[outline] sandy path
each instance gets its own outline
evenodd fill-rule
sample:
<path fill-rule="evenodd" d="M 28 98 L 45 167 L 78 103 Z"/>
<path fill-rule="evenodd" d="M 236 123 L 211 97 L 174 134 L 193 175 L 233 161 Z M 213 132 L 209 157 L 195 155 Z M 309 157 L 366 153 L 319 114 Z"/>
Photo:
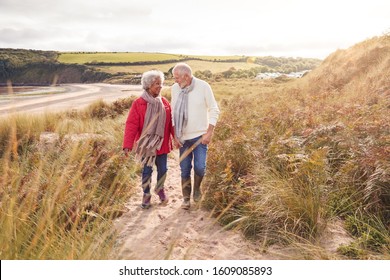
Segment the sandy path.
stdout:
<path fill-rule="evenodd" d="M 249 260 L 267 258 L 259 252 L 257 247 L 244 239 L 239 232 L 225 230 L 217 224 L 215 219 L 210 217 L 210 213 L 192 206 L 189 211 L 180 208 L 182 200 L 180 181 L 180 173 L 178 163 L 178 150 L 170 154 L 168 161 L 168 175 L 165 186 L 170 200 L 167 205 L 159 204 L 158 195 L 152 194 L 152 208 L 145 210 L 140 207 L 142 192 L 140 187 L 127 205 L 128 211 L 123 216 L 116 220 L 116 226 L 121 234 L 118 243 L 121 245 L 113 258 L 146 260 L 151 259 L 169 259 L 178 260 L 182 259 L 201 260 L 226 260 L 230 259 Z M 153 172 L 153 179 L 155 180 L 156 172 Z"/>
<path fill-rule="evenodd" d="M 179 156 L 177 149 L 168 156 L 168 174 L 165 186 L 169 200 L 168 205 L 161 205 L 156 194 L 152 194 L 152 208 L 144 210 L 140 207 L 142 196 L 141 186 L 135 188 L 133 197 L 127 204 L 128 211 L 115 221 L 115 226 L 119 233 L 118 244 L 117 248 L 113 253 L 112 259 L 159 260 L 167 259 L 172 260 L 260 260 L 295 259 L 305 259 L 305 251 L 299 246 L 288 247 L 270 246 L 265 253 L 261 244 L 256 245 L 245 239 L 239 231 L 223 229 L 214 218 L 210 217 L 210 212 L 198 208 L 192 203 L 190 211 L 181 209 L 182 198 L 180 180 L 180 171 L 178 162 Z M 353 240 L 343 227 L 339 219 L 329 223 L 324 235 L 318 241 L 317 256 L 313 247 L 310 251 L 319 259 L 335 258 L 337 254 L 337 248 L 341 245 L 349 244 Z M 153 188 L 155 183 L 156 170 L 153 174 Z"/>

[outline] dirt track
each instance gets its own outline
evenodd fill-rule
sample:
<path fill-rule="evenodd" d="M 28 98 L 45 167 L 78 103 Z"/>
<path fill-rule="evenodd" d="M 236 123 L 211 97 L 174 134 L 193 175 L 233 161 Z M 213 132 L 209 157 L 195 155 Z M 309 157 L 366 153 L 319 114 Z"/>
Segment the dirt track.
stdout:
<path fill-rule="evenodd" d="M 240 232 L 226 230 L 213 218 L 209 216 L 212 214 L 193 205 L 190 210 L 184 210 L 180 208 L 182 197 L 180 184 L 179 155 L 177 149 L 170 154 L 168 161 L 169 170 L 165 186 L 169 201 L 167 205 L 160 204 L 157 195 L 153 194 L 151 208 L 146 210 L 140 207 L 142 196 L 141 187 L 137 188 L 136 192 L 127 205 L 128 211 L 121 217 L 115 223 L 120 235 L 118 242 L 120 246 L 113 254 L 112 259 L 132 259 L 145 260 L 162 259 L 181 260 L 185 259 L 198 260 L 230 260 L 234 259 L 245 260 L 272 259 L 278 258 L 272 254 L 265 254 L 260 251 L 261 247 L 246 240 Z M 154 186 L 156 178 L 154 173 L 153 180 Z"/>
<path fill-rule="evenodd" d="M 24 95 L 18 95 L 18 94 L 3 96 L 0 97 L 0 115 L 5 115 L 16 112 L 31 113 L 43 113 L 53 111 L 60 111 L 76 109 L 82 109 L 95 101 L 101 99 L 107 102 L 112 102 L 118 99 L 128 97 L 132 95 L 139 95 L 141 92 L 141 86 L 137 85 L 113 85 L 100 83 L 98 84 L 69 84 L 53 87 L 51 93 Z"/>
<path fill-rule="evenodd" d="M 152 194 L 152 207 L 146 210 L 141 208 L 142 192 L 141 186 L 135 189 L 135 193 L 126 205 L 128 211 L 115 221 L 115 226 L 119 233 L 116 250 L 112 252 L 112 259 L 151 260 L 161 260 L 165 259 L 174 260 L 246 260 L 305 259 L 305 251 L 299 247 L 305 244 L 282 247 L 275 245 L 265 249 L 261 242 L 252 242 L 244 238 L 240 231 L 224 229 L 215 218 L 211 217 L 211 213 L 198 207 L 194 203 L 189 211 L 181 209 L 182 196 L 181 192 L 180 179 L 179 157 L 178 150 L 174 150 L 168 157 L 168 165 L 169 169 L 165 186 L 169 200 L 167 205 L 160 204 L 157 194 Z M 342 244 L 348 244 L 353 240 L 338 221 L 333 221 L 319 240 L 317 249 L 311 249 L 312 253 L 318 249 L 318 259 L 332 259 L 336 257 L 338 247 Z M 152 184 L 155 185 L 156 174 L 153 174 Z"/>

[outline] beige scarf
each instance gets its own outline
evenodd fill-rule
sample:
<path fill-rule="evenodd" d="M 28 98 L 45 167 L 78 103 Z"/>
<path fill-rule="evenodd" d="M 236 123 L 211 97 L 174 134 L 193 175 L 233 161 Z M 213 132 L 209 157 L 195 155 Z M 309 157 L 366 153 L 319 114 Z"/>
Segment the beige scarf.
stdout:
<path fill-rule="evenodd" d="M 166 118 L 166 114 L 163 102 L 161 96 L 154 98 L 148 93 L 145 90 L 141 96 L 147 103 L 147 106 L 144 123 L 142 131 L 140 138 L 137 142 L 135 151 L 137 158 L 141 161 L 143 165 L 152 166 L 155 161 L 156 156 L 157 152 L 161 147 L 163 142 L 164 136 L 165 124 Z"/>

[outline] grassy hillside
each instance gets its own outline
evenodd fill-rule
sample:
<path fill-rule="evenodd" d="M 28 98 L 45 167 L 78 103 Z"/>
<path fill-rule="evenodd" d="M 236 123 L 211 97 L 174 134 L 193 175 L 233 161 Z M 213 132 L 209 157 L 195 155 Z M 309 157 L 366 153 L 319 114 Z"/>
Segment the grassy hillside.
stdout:
<path fill-rule="evenodd" d="M 230 228 L 237 228 L 259 245 L 260 250 L 278 250 L 281 259 L 390 259 L 390 111 L 390 82 L 390 36 L 382 36 L 358 44 L 346 50 L 340 50 L 332 54 L 316 69 L 301 79 L 291 80 L 258 80 L 246 78 L 226 78 L 221 74 L 212 76 L 210 82 L 222 111 L 209 150 L 207 173 L 204 184 L 205 197 L 201 205 L 211 211 L 219 222 Z M 124 204 L 139 186 L 139 167 L 131 157 L 125 160 L 120 156 L 125 117 L 132 100 L 125 100 L 111 104 L 97 102 L 84 112 L 71 112 L 59 115 L 29 116 L 11 116 L 0 121 L 0 253 L 1 259 L 107 259 L 114 245 L 115 235 L 111 222 L 124 210 Z M 352 237 L 352 241 L 339 245 L 336 236 L 340 232 Z"/>
<path fill-rule="evenodd" d="M 77 53 L 73 52 L 65 52 L 58 55 L 58 61 L 62 63 L 75 63 L 79 64 L 94 63 L 130 63 L 148 61 L 152 61 L 156 62 L 170 60 L 178 60 L 182 58 L 182 56 L 173 54 L 155 53 L 146 53 L 124 52 L 95 52 L 91 53 L 87 52 L 81 52 Z"/>
<path fill-rule="evenodd" d="M 58 56 L 58 52 L 50 51 L 29 50 L 17 49 L 0 49 L 0 84 L 5 84 L 9 81 L 15 85 L 49 85 L 59 83 L 71 83 L 94 82 L 100 82 L 112 76 L 109 74 L 84 65 L 70 64 L 62 64 L 57 61 Z"/>
<path fill-rule="evenodd" d="M 390 141 L 390 74 L 390 36 L 383 36 L 360 43 L 347 50 L 340 50 L 330 56 L 314 71 L 304 78 L 284 84 L 262 84 L 258 82 L 236 85 L 226 81 L 214 86 L 217 92 L 226 90 L 233 91 L 237 94 L 233 99 L 222 101 L 223 111 L 215 133 L 208 162 L 207 193 L 204 205 L 215 213 L 223 223 L 230 227 L 240 228 L 248 237 L 262 240 L 265 250 L 271 249 L 273 244 L 283 244 L 291 249 L 287 258 L 390 258 Z M 340 222 L 356 241 L 338 247 L 337 254 L 329 254 L 321 242 L 331 226 Z"/>
<path fill-rule="evenodd" d="M 326 92 L 330 93 L 343 92 L 358 92 L 367 96 L 376 91 L 383 93 L 388 92 L 390 85 L 390 52 L 389 35 L 380 37 L 374 38 L 357 44 L 352 48 L 345 50 L 339 50 L 329 56 L 322 64 L 319 68 L 309 74 L 307 80 L 309 84 L 306 85 L 311 93 L 316 94 Z"/>
<path fill-rule="evenodd" d="M 287 73 L 312 69 L 319 65 L 320 60 L 316 59 L 302 58 L 251 57 L 241 56 L 206 56 L 135 52 L 118 52 L 113 53 L 105 52 L 69 52 L 65 53 L 55 52 L 13 49 L 0 49 L 0 84 L 6 84 L 9 80 L 14 84 L 24 84 L 47 85 L 55 83 L 105 82 L 110 83 L 138 83 L 140 74 L 151 69 L 161 69 L 169 79 L 170 71 L 177 62 L 185 61 L 192 66 L 197 75 L 203 78 L 210 78 L 214 74 L 216 79 L 221 73 L 231 71 L 245 71 L 232 76 L 236 78 L 253 77 L 262 72 L 278 72 Z M 221 74 L 227 79 L 232 75 Z"/>
<path fill-rule="evenodd" d="M 255 73 L 266 72 L 281 72 L 286 73 L 312 69 L 319 65 L 320 59 L 302 58 L 270 57 L 272 56 L 262 57 L 234 56 L 208 56 L 167 54 L 157 53 L 88 53 L 80 52 L 78 53 L 60 53 L 58 60 L 64 63 L 76 63 L 97 66 L 101 70 L 113 74 L 122 73 L 135 74 L 139 74 L 151 69 L 159 69 L 167 73 L 178 61 L 186 61 L 196 71 L 209 71 L 215 74 L 227 71 L 232 68 L 239 70 L 246 70 L 255 69 Z"/>
<path fill-rule="evenodd" d="M 194 60 L 190 60 L 185 62 L 190 65 L 194 72 L 199 71 L 204 71 L 208 70 L 214 73 L 218 73 L 229 70 L 231 68 L 247 70 L 257 66 L 252 63 L 242 62 L 220 62 L 206 61 Z M 156 65 L 139 65 L 117 66 L 99 66 L 98 69 L 112 74 L 119 73 L 139 74 L 152 69 L 158 69 L 166 73 L 176 65 L 176 62 L 172 62 Z"/>
<path fill-rule="evenodd" d="M 3 63 L 7 62 L 10 65 L 17 67 L 23 66 L 27 64 L 41 62 L 54 62 L 57 60 L 58 54 L 57 52 L 51 51 L 28 50 L 22 49 L 0 49 L 0 59 Z"/>
<path fill-rule="evenodd" d="M 158 53 L 136 52 L 64 52 L 59 54 L 58 61 L 64 63 L 76 63 L 83 64 L 90 63 L 94 64 L 99 63 L 133 63 L 154 62 L 160 63 L 166 61 L 170 61 L 174 60 L 178 61 L 183 59 L 190 60 L 217 61 L 242 61 L 246 62 L 247 58 L 243 56 L 204 56 L 194 55 L 174 54 Z"/>

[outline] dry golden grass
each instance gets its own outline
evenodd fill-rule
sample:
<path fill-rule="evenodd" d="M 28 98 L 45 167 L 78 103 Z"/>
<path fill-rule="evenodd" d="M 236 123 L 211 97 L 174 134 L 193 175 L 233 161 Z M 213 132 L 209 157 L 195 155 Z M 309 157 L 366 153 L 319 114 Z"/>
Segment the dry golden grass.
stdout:
<path fill-rule="evenodd" d="M 119 104 L 109 106 L 101 104 L 92 106 L 87 110 L 78 114 L 60 115 L 49 114 L 41 116 L 13 115 L 0 121 L 0 132 L 2 143 L 0 169 L 0 225 L 1 229 L 0 240 L 0 259 L 106 259 L 110 253 L 115 242 L 115 233 L 112 226 L 112 220 L 124 211 L 124 204 L 129 198 L 132 192 L 132 187 L 136 186 L 135 181 L 137 166 L 131 158 L 125 159 L 121 153 L 123 115 L 117 116 Z"/>
<path fill-rule="evenodd" d="M 281 258 L 310 259 L 346 258 L 351 259 L 390 259 L 390 198 L 389 187 L 390 130 L 389 35 L 363 42 L 350 49 L 334 53 L 316 70 L 299 80 L 256 81 L 251 79 L 216 79 L 210 81 L 222 111 L 209 151 L 207 175 L 205 181 L 205 200 L 203 206 L 211 210 L 225 226 L 239 228 L 249 237 L 261 241 L 265 251 L 276 245 L 282 248 L 292 248 L 292 252 L 281 250 Z M 112 218 L 120 214 L 124 202 L 128 200 L 138 170 L 132 159 L 124 160 L 119 156 L 126 109 L 132 101 L 110 105 L 100 102 L 93 104 L 86 112 L 34 117 L 19 115 L 3 120 L 0 124 L 0 180 L 0 255 L 2 259 L 105 259 L 111 251 L 115 234 L 112 230 Z M 352 243 L 339 247 L 337 254 L 330 254 L 317 243 L 334 217 L 340 219 L 354 239 Z M 40 140 L 43 132 L 57 133 L 59 139 L 48 149 Z M 164 89 L 163 95 L 169 97 L 169 89 Z M 84 139 L 81 145 L 78 139 Z"/>
<path fill-rule="evenodd" d="M 353 223 L 347 227 L 356 240 L 350 247 L 339 252 L 349 258 L 354 250 L 358 250 L 358 258 L 387 258 L 390 247 L 390 202 L 389 198 L 390 168 L 389 132 L 390 114 L 389 53 L 390 41 L 385 37 L 373 39 L 332 55 L 317 69 L 302 79 L 281 84 L 250 82 L 241 87 L 240 82 L 232 81 L 213 83 L 216 94 L 234 92 L 234 98 L 220 100 L 223 110 L 210 149 L 207 180 L 208 192 L 204 206 L 221 216 L 221 222 L 242 229 L 247 236 L 263 239 L 268 244 L 279 243 L 284 244 L 294 242 L 301 243 L 300 238 L 315 243 L 325 230 L 328 219 L 338 216 Z"/>

